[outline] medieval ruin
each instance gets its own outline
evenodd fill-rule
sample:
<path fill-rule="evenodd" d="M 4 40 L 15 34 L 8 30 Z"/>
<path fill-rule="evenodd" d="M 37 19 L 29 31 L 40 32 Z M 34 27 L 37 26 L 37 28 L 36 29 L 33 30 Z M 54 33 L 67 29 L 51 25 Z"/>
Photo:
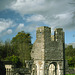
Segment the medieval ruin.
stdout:
<path fill-rule="evenodd" d="M 34 62 L 33 63 L 32 67 L 32 71 L 31 75 L 65 75 L 65 51 L 64 44 L 65 46 L 64 39 L 64 33 L 62 28 L 59 28 L 55 29 L 54 34 L 54 36 L 51 36 L 51 28 L 43 26 L 44 27 L 41 27 L 37 28 L 36 35 L 36 41 L 34 42 L 33 47 L 31 52 L 31 56 Z"/>

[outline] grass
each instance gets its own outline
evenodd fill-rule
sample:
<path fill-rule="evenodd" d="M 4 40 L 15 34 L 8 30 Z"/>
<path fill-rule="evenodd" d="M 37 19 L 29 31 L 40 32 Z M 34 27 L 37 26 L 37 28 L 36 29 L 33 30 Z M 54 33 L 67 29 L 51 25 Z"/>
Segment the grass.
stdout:
<path fill-rule="evenodd" d="M 65 74 L 68 75 L 75 75 L 75 74 Z"/>

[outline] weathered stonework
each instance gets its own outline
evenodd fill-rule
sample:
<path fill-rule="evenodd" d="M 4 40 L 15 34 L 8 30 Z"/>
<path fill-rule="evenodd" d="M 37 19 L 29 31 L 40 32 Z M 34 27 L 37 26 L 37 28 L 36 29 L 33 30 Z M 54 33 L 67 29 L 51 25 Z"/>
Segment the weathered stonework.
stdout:
<path fill-rule="evenodd" d="M 64 65 L 65 61 L 65 57 L 64 54 L 65 56 L 64 49 L 64 33 L 62 28 L 59 28 L 55 29 L 54 34 L 54 36 L 51 36 L 51 28 L 47 27 L 43 26 L 45 27 L 41 27 L 37 28 L 36 36 L 36 40 L 33 45 L 32 51 L 31 52 L 31 56 L 34 61 L 33 65 L 36 65 L 32 67 L 32 75 L 65 75 L 65 63 Z M 52 37 L 54 38 L 51 38 Z"/>

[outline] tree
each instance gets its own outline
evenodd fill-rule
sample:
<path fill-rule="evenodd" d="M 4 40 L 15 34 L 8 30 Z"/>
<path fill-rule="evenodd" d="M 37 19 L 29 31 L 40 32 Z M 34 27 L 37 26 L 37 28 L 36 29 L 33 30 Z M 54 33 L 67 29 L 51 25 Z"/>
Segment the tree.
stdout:
<path fill-rule="evenodd" d="M 5 58 L 7 54 L 5 49 L 5 45 L 0 42 L 0 60 L 4 60 L 4 58 Z"/>
<path fill-rule="evenodd" d="M 66 60 L 68 60 L 68 63 L 70 67 L 74 67 L 75 65 L 75 47 L 74 49 L 72 45 L 69 45 L 65 50 Z"/>
<path fill-rule="evenodd" d="M 25 60 L 30 60 L 31 58 L 30 53 L 32 45 L 31 42 L 31 37 L 29 33 L 26 33 L 23 31 L 19 32 L 18 33 L 15 37 L 13 37 L 11 41 L 12 45 L 14 48 L 14 54 L 18 56 L 19 56 L 20 59 L 24 64 Z"/>
<path fill-rule="evenodd" d="M 8 56 L 12 56 L 14 54 L 12 44 L 11 46 L 11 41 L 9 39 L 5 41 L 5 48 L 7 56 L 6 54 L 7 58 Z"/>
<path fill-rule="evenodd" d="M 13 49 L 13 48 L 10 41 L 8 40 L 6 40 L 5 43 L 0 42 L 0 59 L 3 60 L 7 57 L 10 56 L 12 56 L 14 54 Z"/>

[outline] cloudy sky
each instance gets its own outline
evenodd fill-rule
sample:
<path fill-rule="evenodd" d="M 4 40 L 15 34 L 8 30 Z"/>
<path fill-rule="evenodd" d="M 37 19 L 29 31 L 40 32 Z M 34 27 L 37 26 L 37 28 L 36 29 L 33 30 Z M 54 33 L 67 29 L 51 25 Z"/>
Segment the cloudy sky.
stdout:
<path fill-rule="evenodd" d="M 6 41 L 4 40 L 9 39 L 11 40 L 12 38 L 13 37 L 20 31 L 24 30 L 26 32 L 30 32 L 30 33 L 32 37 L 32 44 L 35 40 L 36 38 L 36 28 L 42 26 L 46 26 L 51 27 L 52 31 L 52 35 L 53 34 L 53 30 L 56 28 L 63 28 L 65 32 L 65 41 L 67 44 L 72 43 L 74 43 L 75 41 L 75 0 L 0 0 L 0 40 Z"/>

